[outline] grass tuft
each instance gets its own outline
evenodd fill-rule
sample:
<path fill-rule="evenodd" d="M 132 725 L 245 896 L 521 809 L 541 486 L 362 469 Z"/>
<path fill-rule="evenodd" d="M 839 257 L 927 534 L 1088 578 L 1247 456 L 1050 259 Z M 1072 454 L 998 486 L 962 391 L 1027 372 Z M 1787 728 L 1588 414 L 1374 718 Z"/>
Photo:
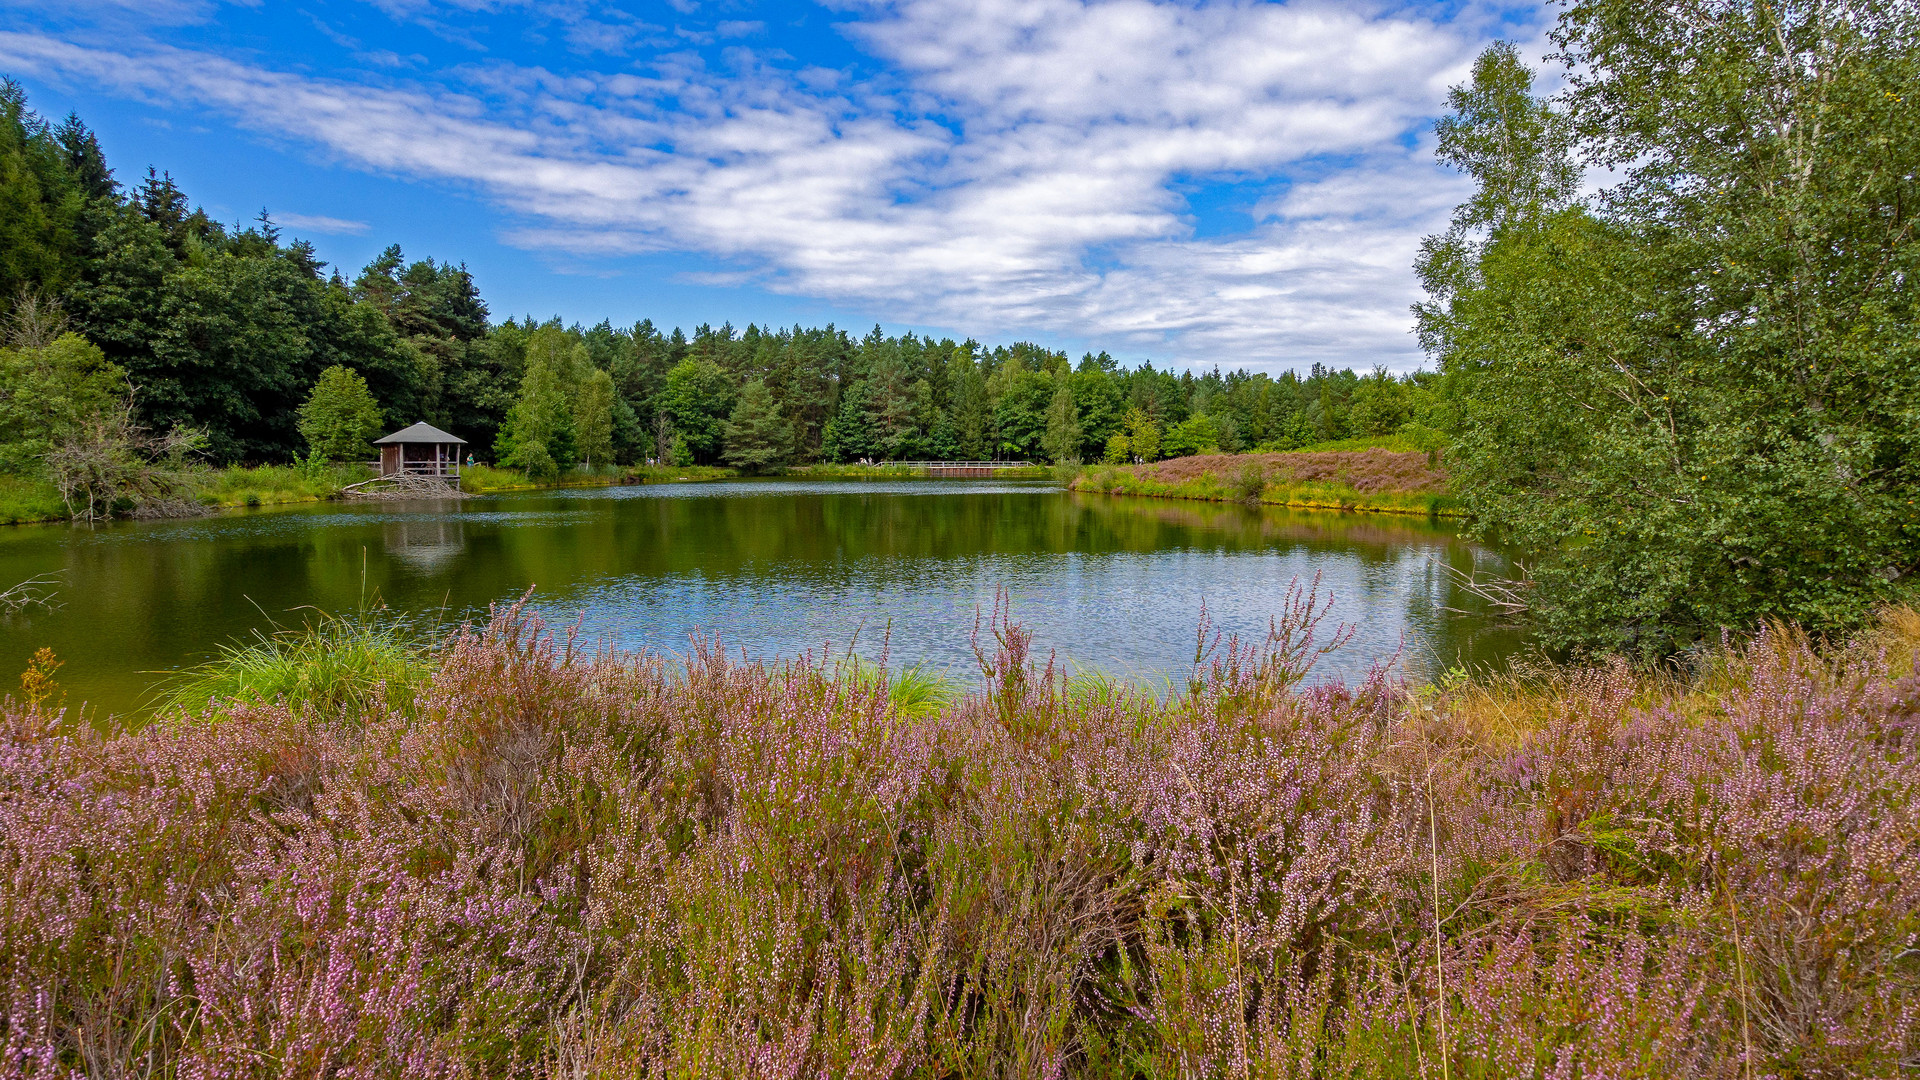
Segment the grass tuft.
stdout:
<path fill-rule="evenodd" d="M 348 619 L 316 611 L 302 627 L 255 632 L 251 640 L 223 645 L 214 659 L 177 673 L 159 685 L 158 694 L 161 708 L 197 712 L 220 704 L 275 704 L 313 709 L 329 715 L 361 713 L 379 700 L 394 708 L 409 707 L 416 692 L 430 680 L 432 673 L 424 640 L 398 618 L 378 622 L 367 613 Z"/>

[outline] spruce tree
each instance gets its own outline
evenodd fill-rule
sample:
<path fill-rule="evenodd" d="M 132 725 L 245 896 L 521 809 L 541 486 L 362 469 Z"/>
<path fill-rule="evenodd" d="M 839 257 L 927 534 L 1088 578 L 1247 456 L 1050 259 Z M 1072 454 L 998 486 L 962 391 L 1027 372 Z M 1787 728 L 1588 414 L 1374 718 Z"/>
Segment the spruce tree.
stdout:
<path fill-rule="evenodd" d="M 728 463 L 744 472 L 757 473 L 781 466 L 788 460 L 790 449 L 789 427 L 780 414 L 771 394 L 762 381 L 756 379 L 742 386 L 738 401 L 725 427 L 725 457 Z"/>

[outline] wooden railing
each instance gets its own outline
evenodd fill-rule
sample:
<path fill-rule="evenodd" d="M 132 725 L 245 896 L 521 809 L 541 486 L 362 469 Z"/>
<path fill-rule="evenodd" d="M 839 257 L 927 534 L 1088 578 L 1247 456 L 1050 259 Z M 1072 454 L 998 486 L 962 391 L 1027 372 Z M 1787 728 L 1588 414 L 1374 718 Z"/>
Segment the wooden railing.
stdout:
<path fill-rule="evenodd" d="M 1035 464 L 1024 461 L 881 461 L 876 467 L 884 468 L 945 469 L 992 469 L 1033 468 Z"/>
<path fill-rule="evenodd" d="M 398 468 L 388 472 L 381 461 L 375 461 L 368 464 L 377 475 L 392 476 L 410 475 L 459 477 L 461 465 L 458 460 L 441 462 L 427 461 L 403 461 Z"/>

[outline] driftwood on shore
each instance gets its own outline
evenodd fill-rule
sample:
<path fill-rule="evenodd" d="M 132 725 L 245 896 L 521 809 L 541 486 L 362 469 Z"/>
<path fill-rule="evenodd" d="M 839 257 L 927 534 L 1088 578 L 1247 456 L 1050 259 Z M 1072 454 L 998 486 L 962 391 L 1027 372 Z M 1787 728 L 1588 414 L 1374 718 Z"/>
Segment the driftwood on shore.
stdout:
<path fill-rule="evenodd" d="M 418 474 L 397 474 L 375 478 L 349 485 L 342 489 L 342 494 L 349 498 L 398 500 L 437 499 L 462 499 L 468 495 L 459 489 L 456 478 L 438 475 Z"/>

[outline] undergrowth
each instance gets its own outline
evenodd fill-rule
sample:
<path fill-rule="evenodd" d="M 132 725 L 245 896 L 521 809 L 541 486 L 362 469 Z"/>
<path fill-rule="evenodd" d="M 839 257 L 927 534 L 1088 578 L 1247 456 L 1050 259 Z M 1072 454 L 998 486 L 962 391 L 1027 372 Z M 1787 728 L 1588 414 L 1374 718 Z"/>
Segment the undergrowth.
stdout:
<path fill-rule="evenodd" d="M 198 501 L 205 505 L 227 507 L 256 506 L 317 501 L 337 498 L 346 484 L 366 479 L 372 474 L 363 463 L 342 464 L 238 466 L 200 470 L 193 475 L 193 486 Z"/>
<path fill-rule="evenodd" d="M 48 481 L 18 477 L 0 476 L 0 525 L 65 519 L 68 515 L 68 509 L 57 488 Z"/>

